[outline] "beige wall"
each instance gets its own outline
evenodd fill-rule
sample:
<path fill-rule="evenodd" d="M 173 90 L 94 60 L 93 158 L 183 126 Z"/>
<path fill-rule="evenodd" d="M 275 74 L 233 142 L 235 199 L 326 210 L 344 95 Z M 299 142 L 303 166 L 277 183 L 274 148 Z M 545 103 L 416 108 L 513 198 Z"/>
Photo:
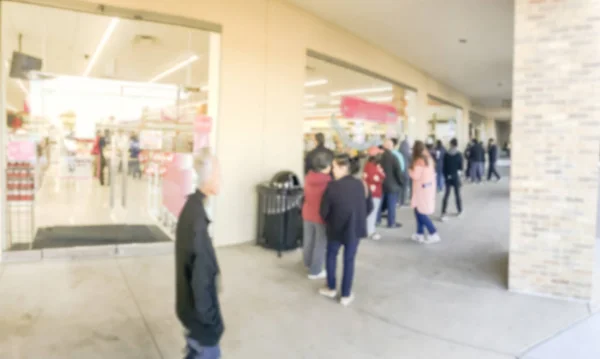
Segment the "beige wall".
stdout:
<path fill-rule="evenodd" d="M 426 113 L 428 93 L 460 105 L 464 108 L 465 119 L 458 129 L 465 140 L 467 133 L 467 124 L 470 104 L 467 97 L 439 83 L 399 59 L 340 29 L 297 8 L 276 0 L 218 0 L 188 1 L 104 0 L 105 4 L 115 6 L 196 18 L 222 25 L 222 53 L 219 131 L 218 136 L 218 151 L 222 164 L 225 181 L 222 194 L 216 202 L 215 242 L 222 245 L 249 241 L 255 238 L 256 207 L 255 186 L 283 167 L 301 173 L 303 144 L 302 137 L 302 109 L 305 74 L 306 50 L 313 49 L 418 88 L 418 129 L 423 136 L 426 132 Z"/>

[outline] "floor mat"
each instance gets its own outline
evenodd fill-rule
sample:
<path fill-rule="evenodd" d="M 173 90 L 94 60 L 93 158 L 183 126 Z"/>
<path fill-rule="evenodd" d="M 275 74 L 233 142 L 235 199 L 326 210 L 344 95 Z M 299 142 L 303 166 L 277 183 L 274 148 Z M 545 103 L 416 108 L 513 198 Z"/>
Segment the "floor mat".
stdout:
<path fill-rule="evenodd" d="M 146 243 L 167 242 L 171 239 L 161 231 L 157 226 L 151 225 L 94 225 L 90 226 L 63 226 L 47 227 L 38 229 L 34 240 L 31 249 L 63 248 L 68 247 L 126 244 L 139 243 Z M 12 245 L 11 250 L 21 250 L 30 249 L 28 244 L 19 244 Z"/>

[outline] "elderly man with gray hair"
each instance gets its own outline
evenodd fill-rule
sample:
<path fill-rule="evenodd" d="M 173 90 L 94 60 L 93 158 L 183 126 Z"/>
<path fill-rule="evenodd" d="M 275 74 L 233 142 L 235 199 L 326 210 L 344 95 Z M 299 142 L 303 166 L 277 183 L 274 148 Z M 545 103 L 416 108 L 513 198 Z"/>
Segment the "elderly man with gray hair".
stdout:
<path fill-rule="evenodd" d="M 185 359 L 217 359 L 221 357 L 219 342 L 224 330 L 224 326 L 217 294 L 217 280 L 220 272 L 214 248 L 208 230 L 210 220 L 205 210 L 204 203 L 209 196 L 217 195 L 219 191 L 220 174 L 217 159 L 207 150 L 195 157 L 195 170 L 197 177 L 197 190 L 189 196 L 180 214 L 177 225 L 175 245 L 176 285 L 176 306 L 177 316 L 186 330 L 187 352 Z"/>

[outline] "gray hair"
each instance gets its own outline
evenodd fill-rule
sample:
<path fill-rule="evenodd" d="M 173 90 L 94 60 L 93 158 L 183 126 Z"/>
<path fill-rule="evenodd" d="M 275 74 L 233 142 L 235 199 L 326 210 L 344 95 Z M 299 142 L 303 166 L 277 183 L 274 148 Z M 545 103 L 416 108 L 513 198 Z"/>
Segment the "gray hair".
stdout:
<path fill-rule="evenodd" d="M 205 148 L 200 150 L 200 152 L 194 155 L 194 169 L 196 177 L 196 187 L 200 187 L 205 186 L 206 182 L 210 180 L 214 170 L 214 162 L 215 157 L 213 156 L 209 148 Z"/>

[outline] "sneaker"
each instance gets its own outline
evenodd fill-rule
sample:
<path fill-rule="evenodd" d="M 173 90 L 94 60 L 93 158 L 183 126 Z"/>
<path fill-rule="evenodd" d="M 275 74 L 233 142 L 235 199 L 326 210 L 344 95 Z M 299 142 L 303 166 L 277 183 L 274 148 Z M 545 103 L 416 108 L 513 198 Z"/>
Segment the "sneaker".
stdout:
<path fill-rule="evenodd" d="M 424 242 L 427 244 L 432 244 L 437 243 L 441 241 L 441 239 L 438 233 L 435 233 L 435 234 L 428 236 L 427 240 Z"/>
<path fill-rule="evenodd" d="M 379 241 L 381 239 L 381 235 L 378 233 L 374 233 L 374 234 L 370 236 L 370 240 L 371 239 L 375 241 Z"/>
<path fill-rule="evenodd" d="M 393 224 L 392 226 L 388 226 L 387 228 L 392 229 L 397 228 L 401 228 L 402 226 L 402 224 L 398 223 Z"/>
<path fill-rule="evenodd" d="M 440 217 L 440 221 L 443 222 L 444 222 L 448 221 L 448 217 L 444 214 Z"/>
<path fill-rule="evenodd" d="M 424 235 L 417 234 L 413 234 L 411 238 L 411 240 L 412 240 L 418 243 L 423 243 L 425 242 L 425 238 Z"/>
<path fill-rule="evenodd" d="M 334 299 L 337 295 L 337 291 L 334 289 L 330 289 L 327 287 L 319 289 L 319 294 L 326 297 Z"/>
<path fill-rule="evenodd" d="M 327 274 L 325 270 L 322 270 L 321 272 L 315 275 L 311 274 L 308 275 L 308 279 L 311 280 L 316 280 L 323 279 L 327 277 Z"/>
<path fill-rule="evenodd" d="M 347 297 L 343 297 L 340 299 L 340 303 L 344 306 L 348 306 L 349 305 L 353 302 L 355 298 L 353 294 L 351 294 L 351 295 Z"/>
<path fill-rule="evenodd" d="M 457 216 L 455 217 L 459 218 L 462 218 L 464 216 L 464 212 L 458 212 Z"/>

